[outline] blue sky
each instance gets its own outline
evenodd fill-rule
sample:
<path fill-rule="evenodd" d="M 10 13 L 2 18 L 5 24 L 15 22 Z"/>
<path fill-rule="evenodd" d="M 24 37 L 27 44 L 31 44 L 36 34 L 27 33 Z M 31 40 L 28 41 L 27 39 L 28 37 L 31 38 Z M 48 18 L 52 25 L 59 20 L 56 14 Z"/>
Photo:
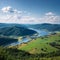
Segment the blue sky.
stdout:
<path fill-rule="evenodd" d="M 60 23 L 60 20 L 59 19 L 60 19 L 59 17 L 60 17 L 60 0 L 0 0 L 0 12 L 1 13 L 0 16 L 2 16 L 3 18 L 0 17 L 0 22 L 2 22 L 2 23 L 6 23 L 7 20 L 7 23 L 11 22 L 11 23 L 19 23 L 20 22 L 20 23 L 31 23 L 34 22 L 33 24 L 35 23 L 56 23 L 56 24 L 59 24 Z M 13 19 L 13 21 L 10 20 Z M 20 13 L 17 13 L 20 12 Z M 22 22 L 22 21 L 24 21 Z M 6 11 L 7 10 L 7 11 Z M 13 18 L 14 17 L 14 18 Z M 3 18 L 4 18 L 4 19 Z M 11 18 L 11 19 L 10 18 Z M 3 20 L 3 21 L 2 21 Z M 25 21 L 26 21 L 26 22 Z M 49 22 L 48 22 L 49 21 Z"/>

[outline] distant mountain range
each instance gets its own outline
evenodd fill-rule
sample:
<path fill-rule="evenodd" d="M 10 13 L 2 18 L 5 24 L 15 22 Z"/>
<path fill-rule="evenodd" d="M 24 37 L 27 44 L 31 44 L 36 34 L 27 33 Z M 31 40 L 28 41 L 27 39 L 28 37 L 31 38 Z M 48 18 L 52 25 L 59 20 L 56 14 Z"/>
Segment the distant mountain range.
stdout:
<path fill-rule="evenodd" d="M 51 24 L 46 23 L 42 24 L 38 24 L 32 25 L 28 25 L 28 27 L 41 30 L 41 29 L 45 29 L 49 31 L 60 31 L 60 24 Z"/>
<path fill-rule="evenodd" d="M 16 24 L 10 23 L 12 24 L 6 23 L 0 23 L 0 28 L 6 27 L 10 27 L 14 26 L 23 27 L 25 28 L 26 26 L 23 24 Z"/>
<path fill-rule="evenodd" d="M 28 28 L 31 28 L 41 30 L 41 29 L 45 29 L 49 31 L 60 31 L 60 24 L 46 24 L 48 23 L 40 24 L 10 24 L 0 23 L 0 35 L 11 36 L 21 36 L 32 35 L 38 32 L 35 31 Z"/>

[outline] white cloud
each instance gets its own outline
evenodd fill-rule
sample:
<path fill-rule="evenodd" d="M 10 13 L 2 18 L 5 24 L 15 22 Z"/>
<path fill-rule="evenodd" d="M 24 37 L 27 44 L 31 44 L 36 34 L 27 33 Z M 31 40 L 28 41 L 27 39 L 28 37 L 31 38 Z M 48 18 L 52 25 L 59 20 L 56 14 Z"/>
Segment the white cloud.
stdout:
<path fill-rule="evenodd" d="M 46 23 L 56 24 L 60 24 L 60 16 L 58 16 L 51 12 L 50 12 L 46 13 L 46 15 L 41 19 Z"/>
<path fill-rule="evenodd" d="M 21 11 L 20 11 L 9 6 L 8 6 L 6 7 L 5 7 L 1 9 L 3 13 L 7 13 L 6 14 L 0 15 L 0 23 L 13 23 L 26 24 L 34 24 L 47 23 L 56 24 L 60 24 L 60 16 L 58 16 L 55 14 L 51 12 L 45 13 L 45 14 L 42 18 L 40 17 L 41 18 L 34 17 L 29 13 L 31 12 Z M 11 14 L 8 13 L 13 13 Z"/>
<path fill-rule="evenodd" d="M 49 12 L 44 15 L 50 16 L 51 15 L 55 15 L 51 12 Z"/>
<path fill-rule="evenodd" d="M 17 9 L 13 9 L 11 6 L 6 6 L 8 7 L 4 7 L 0 10 L 2 10 L 2 12 L 7 13 L 22 13 L 22 11 L 18 11 Z"/>
<path fill-rule="evenodd" d="M 4 13 L 11 12 L 12 10 L 13 9 L 9 6 L 5 7 L 1 9 Z"/>

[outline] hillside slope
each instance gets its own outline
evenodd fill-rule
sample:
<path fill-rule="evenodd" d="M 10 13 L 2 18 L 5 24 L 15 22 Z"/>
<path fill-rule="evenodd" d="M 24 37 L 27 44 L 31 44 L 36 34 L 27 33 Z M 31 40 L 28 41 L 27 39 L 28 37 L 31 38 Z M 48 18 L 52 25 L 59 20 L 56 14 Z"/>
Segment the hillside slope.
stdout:
<path fill-rule="evenodd" d="M 23 45 L 18 46 L 18 49 L 25 51 L 27 51 L 33 54 L 48 53 L 53 52 L 60 50 L 60 33 L 57 33 L 57 34 L 43 37 L 40 37 L 35 39 L 30 42 L 22 44 Z"/>
<path fill-rule="evenodd" d="M 21 36 L 32 35 L 36 33 L 36 31 L 31 30 L 27 28 L 20 26 L 8 26 L 10 27 L 6 27 L 0 28 L 0 35 L 9 36 Z"/>

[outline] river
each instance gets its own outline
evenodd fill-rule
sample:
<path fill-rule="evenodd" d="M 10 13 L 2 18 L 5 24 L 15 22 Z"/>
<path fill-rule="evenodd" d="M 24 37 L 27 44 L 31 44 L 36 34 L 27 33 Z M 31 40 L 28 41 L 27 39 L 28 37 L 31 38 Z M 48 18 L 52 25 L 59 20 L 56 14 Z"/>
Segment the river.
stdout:
<path fill-rule="evenodd" d="M 26 37 L 24 38 L 23 39 L 16 42 L 12 43 L 6 46 L 14 46 L 20 44 L 25 43 L 32 40 L 33 39 L 30 39 Z M 49 35 L 49 32 L 45 30 L 41 30 L 29 28 L 30 29 L 36 31 L 38 34 L 37 38 L 38 37 L 48 35 Z"/>

